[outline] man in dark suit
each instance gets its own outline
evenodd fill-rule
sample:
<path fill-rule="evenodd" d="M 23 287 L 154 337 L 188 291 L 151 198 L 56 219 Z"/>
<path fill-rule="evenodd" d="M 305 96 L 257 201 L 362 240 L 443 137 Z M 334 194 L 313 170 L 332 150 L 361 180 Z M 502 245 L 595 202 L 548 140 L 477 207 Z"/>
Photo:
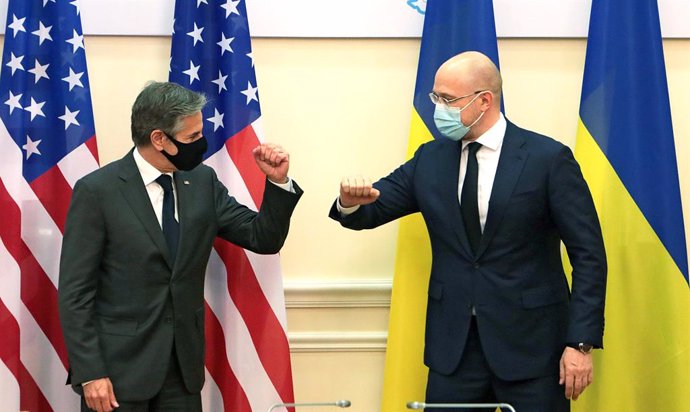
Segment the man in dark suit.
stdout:
<path fill-rule="evenodd" d="M 430 236 L 433 261 L 429 283 L 424 360 L 429 370 L 426 401 L 430 403 L 462 402 L 466 403 L 509 402 L 520 411 L 569 411 L 569 399 L 576 399 L 592 380 L 592 348 L 602 348 L 606 275 L 606 260 L 601 231 L 591 195 L 570 149 L 554 140 L 520 128 L 505 119 L 500 111 L 501 77 L 495 65 L 483 53 L 467 52 L 449 59 L 438 69 L 431 98 L 436 105 L 434 121 L 444 138 L 421 145 L 412 159 L 372 186 L 368 180 L 358 176 L 342 179 L 339 198 L 329 214 L 347 228 L 358 230 L 376 227 L 408 214 L 422 212 Z M 573 268 L 571 293 L 561 261 L 560 241 L 564 242 Z"/>
<path fill-rule="evenodd" d="M 287 236 L 291 214 L 303 191 L 288 178 L 289 156 L 280 146 L 263 144 L 253 150 L 257 165 L 267 177 L 262 206 L 257 213 L 236 202 L 211 168 L 200 164 L 207 145 L 202 133 L 202 109 L 205 97 L 172 83 L 150 83 L 138 96 L 132 108 L 132 137 L 136 147 L 124 157 L 84 177 L 75 184 L 64 236 L 60 266 L 59 293 L 60 316 L 70 364 L 69 383 L 83 396 L 82 411 L 201 411 L 200 391 L 204 382 L 204 275 L 214 239 L 218 236 L 257 253 L 272 254 L 280 250 Z"/>

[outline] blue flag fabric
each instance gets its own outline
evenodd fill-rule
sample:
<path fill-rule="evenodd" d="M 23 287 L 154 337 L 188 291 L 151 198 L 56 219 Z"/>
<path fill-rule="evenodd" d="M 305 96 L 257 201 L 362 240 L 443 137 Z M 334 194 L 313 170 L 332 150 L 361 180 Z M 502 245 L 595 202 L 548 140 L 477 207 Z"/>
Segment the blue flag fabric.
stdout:
<path fill-rule="evenodd" d="M 261 117 L 258 94 L 245 1 L 230 1 L 223 3 L 211 0 L 211 5 L 204 1 L 176 1 L 175 17 L 171 56 L 170 81 L 177 83 L 197 92 L 202 92 L 210 99 L 203 111 L 204 125 L 204 134 L 209 141 L 207 157 L 218 151 L 227 140 Z"/>
<path fill-rule="evenodd" d="M 656 0 L 594 0 L 592 5 L 585 71 L 581 100 L 580 117 L 620 177 L 622 181 L 688 281 L 688 264 L 674 142 L 658 9 Z"/>
<path fill-rule="evenodd" d="M 30 183 L 50 169 L 69 153 L 95 135 L 95 131 L 82 31 L 77 6 L 66 1 L 48 3 L 41 0 L 9 1 L 8 10 L 8 27 L 5 37 L 0 93 L 8 110 L 0 110 L 0 117 L 18 146 L 25 147 L 23 174 L 26 180 Z"/>

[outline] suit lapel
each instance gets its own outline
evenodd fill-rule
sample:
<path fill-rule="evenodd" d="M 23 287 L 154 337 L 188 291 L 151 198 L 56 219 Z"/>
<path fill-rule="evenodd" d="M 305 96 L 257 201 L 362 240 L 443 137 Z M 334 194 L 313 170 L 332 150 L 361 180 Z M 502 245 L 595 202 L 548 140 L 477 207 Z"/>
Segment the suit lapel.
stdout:
<path fill-rule="evenodd" d="M 172 271 L 173 265 L 166 241 L 154 211 L 149 197 L 133 157 L 133 153 L 131 150 L 122 160 L 120 168 L 120 178 L 123 182 L 121 189 L 123 195 L 127 201 L 134 214 L 138 219 L 154 243 L 162 253 L 169 267 Z"/>
<path fill-rule="evenodd" d="M 442 200 L 442 205 L 448 205 L 449 209 L 446 213 L 449 218 L 449 223 L 453 228 L 461 244 L 468 256 L 472 256 L 471 248 L 467 236 L 462 217 L 458 195 L 460 162 L 462 146 L 461 142 L 457 142 L 449 145 L 449 149 L 441 151 L 443 157 L 438 163 L 441 169 L 437 175 L 441 186 Z"/>
<path fill-rule="evenodd" d="M 477 253 L 477 258 L 485 251 L 502 219 L 507 208 L 510 197 L 523 169 L 525 162 L 528 158 L 528 154 L 524 147 L 525 141 L 517 132 L 516 127 L 510 122 L 508 122 L 506 132 L 503 143 L 489 203 L 487 217 L 482 237 Z"/>

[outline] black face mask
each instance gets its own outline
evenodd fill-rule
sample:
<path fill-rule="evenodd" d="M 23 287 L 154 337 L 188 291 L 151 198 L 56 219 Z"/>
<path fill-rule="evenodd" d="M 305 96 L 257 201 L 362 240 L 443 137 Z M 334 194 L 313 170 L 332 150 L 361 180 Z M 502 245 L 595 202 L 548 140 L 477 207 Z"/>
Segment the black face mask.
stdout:
<path fill-rule="evenodd" d="M 178 170 L 188 171 L 193 169 L 201 163 L 203 159 L 203 155 L 207 149 L 207 139 L 203 137 L 191 143 L 183 143 L 176 140 L 167 134 L 165 134 L 172 143 L 176 146 L 178 151 L 176 155 L 170 155 L 164 149 L 162 152 Z"/>

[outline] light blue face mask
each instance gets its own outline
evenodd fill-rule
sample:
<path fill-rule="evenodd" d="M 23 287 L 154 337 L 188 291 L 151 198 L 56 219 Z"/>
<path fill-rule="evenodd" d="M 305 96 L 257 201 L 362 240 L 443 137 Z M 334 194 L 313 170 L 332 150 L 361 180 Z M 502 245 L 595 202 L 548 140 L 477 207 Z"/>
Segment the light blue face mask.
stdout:
<path fill-rule="evenodd" d="M 477 94 L 468 104 L 461 108 L 455 107 L 450 107 L 444 104 L 435 104 L 434 120 L 436 127 L 443 136 L 454 141 L 459 141 L 467 134 L 471 127 L 475 125 L 482 117 L 484 113 L 483 111 L 476 120 L 471 124 L 467 126 L 463 124 L 461 117 L 461 113 L 481 95 Z"/>

